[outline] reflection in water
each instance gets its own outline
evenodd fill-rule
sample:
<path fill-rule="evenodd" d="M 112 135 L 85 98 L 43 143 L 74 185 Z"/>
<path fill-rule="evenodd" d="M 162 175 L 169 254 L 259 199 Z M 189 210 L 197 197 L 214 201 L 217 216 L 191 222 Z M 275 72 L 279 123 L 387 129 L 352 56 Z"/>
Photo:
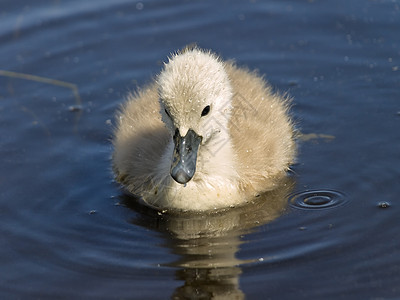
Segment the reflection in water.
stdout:
<path fill-rule="evenodd" d="M 290 192 L 294 184 L 293 180 L 288 176 L 279 188 L 264 194 L 245 206 L 207 213 L 179 213 L 169 212 L 165 213 L 151 209 L 126 195 L 121 196 L 124 204 L 141 213 L 131 221 L 133 224 L 142 226 L 163 233 L 166 242 L 164 246 L 170 249 L 172 253 L 177 255 L 178 259 L 165 265 L 172 267 L 177 267 L 176 279 L 184 281 L 184 285 L 176 289 L 172 298 L 177 299 L 187 298 L 206 299 L 241 299 L 245 297 L 239 286 L 239 276 L 242 272 L 240 265 L 254 260 L 240 260 L 236 256 L 242 242 L 243 236 L 253 231 L 256 227 L 272 221 L 283 213 L 287 205 L 287 196 Z"/>

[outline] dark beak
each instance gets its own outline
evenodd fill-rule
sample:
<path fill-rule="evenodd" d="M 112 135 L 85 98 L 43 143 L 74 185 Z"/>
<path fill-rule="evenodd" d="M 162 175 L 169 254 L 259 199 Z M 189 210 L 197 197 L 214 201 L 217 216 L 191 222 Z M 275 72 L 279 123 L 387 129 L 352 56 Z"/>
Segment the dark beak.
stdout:
<path fill-rule="evenodd" d="M 173 160 L 170 173 L 174 180 L 181 184 L 185 184 L 191 180 L 195 173 L 196 169 L 197 154 L 202 138 L 194 131 L 191 128 L 187 133 L 185 137 L 180 136 L 179 130 L 176 130 L 175 134 L 173 138 L 175 145 L 174 151 Z"/>

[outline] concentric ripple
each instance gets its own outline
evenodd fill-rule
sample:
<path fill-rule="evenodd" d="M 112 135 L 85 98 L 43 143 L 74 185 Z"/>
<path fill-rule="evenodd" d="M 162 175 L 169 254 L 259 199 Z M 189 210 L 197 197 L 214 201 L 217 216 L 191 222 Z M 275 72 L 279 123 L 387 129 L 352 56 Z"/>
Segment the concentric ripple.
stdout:
<path fill-rule="evenodd" d="M 343 205 L 348 201 L 343 193 L 337 191 L 329 190 L 313 190 L 301 192 L 294 194 L 289 198 L 289 202 L 290 206 L 300 209 L 325 209 L 337 207 Z"/>

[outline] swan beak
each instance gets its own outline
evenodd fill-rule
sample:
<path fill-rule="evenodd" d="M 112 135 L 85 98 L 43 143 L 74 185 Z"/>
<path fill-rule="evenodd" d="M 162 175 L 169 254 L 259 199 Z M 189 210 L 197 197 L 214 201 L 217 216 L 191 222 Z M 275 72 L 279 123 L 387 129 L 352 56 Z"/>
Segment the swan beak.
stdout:
<path fill-rule="evenodd" d="M 173 159 L 170 172 L 171 175 L 175 181 L 181 184 L 185 184 L 191 180 L 195 173 L 196 169 L 197 154 L 202 138 L 196 132 L 191 129 L 187 132 L 186 136 L 182 137 L 177 129 L 173 138 L 174 143 L 175 145 Z"/>

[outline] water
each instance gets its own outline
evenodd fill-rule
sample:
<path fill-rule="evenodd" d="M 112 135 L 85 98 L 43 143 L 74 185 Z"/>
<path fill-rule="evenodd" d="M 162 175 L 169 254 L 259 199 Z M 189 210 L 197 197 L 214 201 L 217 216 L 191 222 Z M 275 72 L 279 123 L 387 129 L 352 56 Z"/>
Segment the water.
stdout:
<path fill-rule="evenodd" d="M 399 197 L 400 193 L 400 41 L 398 34 L 400 23 L 400 1 L 252 1 L 248 2 L 206 1 L 193 3 L 188 1 L 42 1 L 2 1 L 0 12 L 0 263 L 0 296 L 5 299 L 36 298 L 136 299 L 207 298 L 218 296 L 229 298 L 268 299 L 391 299 L 400 297 Z M 159 72 L 162 62 L 168 54 L 192 42 L 213 49 L 226 58 L 235 58 L 239 64 L 259 69 L 276 89 L 289 92 L 294 98 L 293 114 L 304 135 L 300 142 L 298 159 L 285 187 L 263 197 L 247 207 L 206 215 L 173 215 L 153 211 L 123 194 L 113 179 L 110 164 L 111 147 L 110 142 L 114 113 L 128 91 L 149 82 L 151 77 Z"/>

